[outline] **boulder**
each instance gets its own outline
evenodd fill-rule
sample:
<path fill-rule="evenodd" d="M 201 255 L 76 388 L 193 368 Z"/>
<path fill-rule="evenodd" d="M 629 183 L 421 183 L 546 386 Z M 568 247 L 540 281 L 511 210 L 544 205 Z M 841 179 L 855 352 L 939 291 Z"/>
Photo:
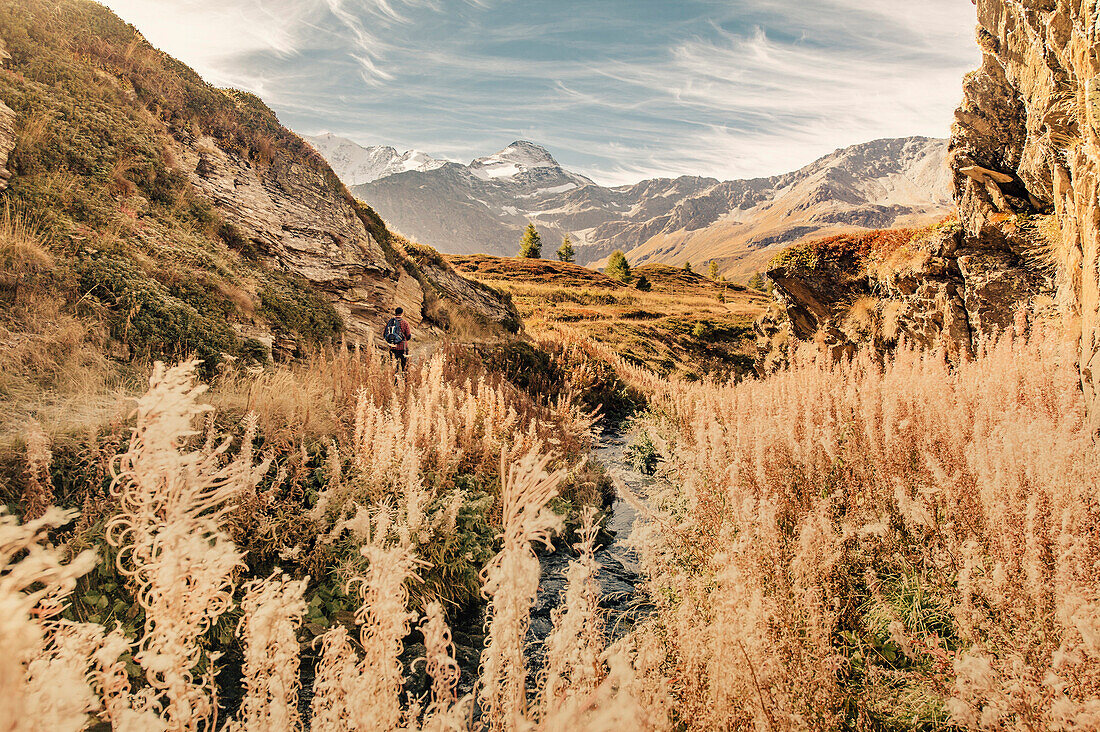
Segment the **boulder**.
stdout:
<path fill-rule="evenodd" d="M 0 190 L 6 189 L 13 173 L 7 168 L 8 157 L 16 145 L 15 128 L 16 113 L 0 100 Z"/>

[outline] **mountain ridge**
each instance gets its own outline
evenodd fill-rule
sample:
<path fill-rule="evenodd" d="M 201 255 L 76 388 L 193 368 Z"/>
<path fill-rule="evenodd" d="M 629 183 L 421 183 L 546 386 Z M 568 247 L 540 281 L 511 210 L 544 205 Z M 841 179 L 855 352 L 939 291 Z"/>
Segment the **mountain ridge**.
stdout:
<path fill-rule="evenodd" d="M 344 183 L 349 186 L 369 182 L 388 175 L 409 170 L 428 170 L 442 166 L 448 161 L 435 158 L 419 150 L 397 151 L 392 145 L 364 146 L 349 139 L 330 133 L 322 133 L 314 136 L 305 135 L 301 138 L 318 150 Z"/>
<path fill-rule="evenodd" d="M 727 181 L 701 176 L 645 179 L 634 184 L 606 187 L 561 166 L 545 147 L 520 139 L 495 153 L 474 159 L 469 165 L 450 161 L 426 170 L 397 171 L 351 187 L 353 193 L 376 209 L 395 229 L 416 240 L 451 254 L 512 254 L 525 225 L 532 221 L 548 243 L 569 235 L 574 242 L 579 263 L 599 266 L 613 249 L 624 249 L 632 262 L 679 264 L 716 259 L 725 274 L 742 278 L 761 268 L 779 248 L 814 237 L 855 230 L 922 224 L 944 217 L 951 209 L 950 175 L 945 164 L 947 140 L 921 137 L 876 140 L 839 149 L 798 170 L 776 176 Z"/>

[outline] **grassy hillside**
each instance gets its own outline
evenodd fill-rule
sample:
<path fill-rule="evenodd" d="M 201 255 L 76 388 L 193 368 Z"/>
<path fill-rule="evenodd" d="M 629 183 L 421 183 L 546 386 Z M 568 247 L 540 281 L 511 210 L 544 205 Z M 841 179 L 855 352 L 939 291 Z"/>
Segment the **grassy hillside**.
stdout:
<path fill-rule="evenodd" d="M 339 337 L 342 323 L 329 303 L 295 277 L 269 269 L 208 202 L 199 198 L 172 156 L 171 134 L 206 134 L 260 166 L 278 156 L 291 156 L 304 164 L 328 170 L 299 139 L 280 126 L 274 115 L 255 96 L 212 89 L 187 67 L 150 47 L 135 31 L 103 7 L 85 0 L 0 2 L 0 38 L 10 56 L 0 73 L 0 99 L 15 111 L 15 146 L 7 166 L 15 173 L 4 199 L 0 236 L 9 273 L 0 296 L 1 396 L 10 401 L 45 388 L 65 391 L 81 378 L 99 382 L 117 377 L 121 365 L 145 357 L 199 355 L 210 368 L 227 355 L 266 359 L 264 346 L 241 334 L 241 325 L 278 327 L 318 345 Z"/>
<path fill-rule="evenodd" d="M 384 280 L 405 272 L 424 283 L 424 275 L 392 245 L 385 224 L 369 208 L 353 200 L 325 162 L 254 95 L 211 87 L 187 66 L 150 46 L 136 31 L 105 8 L 87 0 L 0 0 L 0 43 L 7 57 L 0 71 L 0 100 L 14 111 L 14 148 L 6 165 L 14 175 L 0 202 L 0 257 L 5 265 L 0 285 L 0 397 L 10 404 L 0 431 L 17 431 L 28 416 L 80 424 L 83 411 L 94 418 L 94 395 L 135 386 L 153 358 L 199 357 L 205 376 L 231 360 L 261 364 L 270 360 L 272 339 L 300 355 L 340 342 L 347 325 L 333 304 L 340 295 L 299 277 L 226 217 L 194 184 L 194 162 L 183 158 L 202 145 L 230 157 L 259 180 L 307 181 L 311 192 L 350 211 L 353 223 L 380 243 L 384 258 L 373 277 Z M 435 296 L 426 304 L 440 317 L 458 316 Z"/>
<path fill-rule="evenodd" d="M 607 346 L 627 360 L 666 375 L 676 373 L 693 379 L 705 374 L 720 377 L 751 370 L 752 322 L 768 306 L 765 295 L 735 284 L 715 282 L 694 273 L 664 265 L 648 265 L 634 269 L 635 278 L 645 277 L 652 287 L 647 291 L 620 283 L 596 271 L 575 265 L 551 261 L 476 255 L 447 257 L 457 270 L 510 294 L 528 329 L 532 334 L 564 329 Z"/>

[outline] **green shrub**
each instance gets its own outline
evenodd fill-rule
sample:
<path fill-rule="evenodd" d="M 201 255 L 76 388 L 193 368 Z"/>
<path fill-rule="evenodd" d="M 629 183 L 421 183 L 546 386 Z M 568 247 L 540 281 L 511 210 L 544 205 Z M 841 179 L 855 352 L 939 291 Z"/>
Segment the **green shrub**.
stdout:
<path fill-rule="evenodd" d="M 312 343 L 320 345 L 334 342 L 343 330 L 343 322 L 330 301 L 299 278 L 285 273 L 272 273 L 270 280 L 259 291 L 261 306 L 259 312 L 276 330 L 295 334 Z"/>
<path fill-rule="evenodd" d="M 181 357 L 193 355 L 202 359 L 207 370 L 214 368 L 221 359 L 221 353 L 234 353 L 239 344 L 236 334 L 225 319 L 234 307 L 194 280 L 184 280 L 168 287 L 139 268 L 133 260 L 117 253 L 104 253 L 80 258 L 76 263 L 79 285 L 88 297 L 98 300 L 104 307 L 111 336 L 128 344 L 137 352 L 157 357 Z"/>
<path fill-rule="evenodd" d="M 637 471 L 647 475 L 653 475 L 661 458 L 657 449 L 648 432 L 641 431 L 628 447 L 626 453 L 627 462 Z"/>
<path fill-rule="evenodd" d="M 267 365 L 271 360 L 271 354 L 266 344 L 259 340 L 254 338 L 249 338 L 243 340 L 238 351 L 240 358 L 246 361 L 250 361 L 260 365 Z"/>
<path fill-rule="evenodd" d="M 630 266 L 624 254 L 621 250 L 616 250 L 610 256 L 604 273 L 609 277 L 623 283 L 630 283 L 633 278 Z"/>

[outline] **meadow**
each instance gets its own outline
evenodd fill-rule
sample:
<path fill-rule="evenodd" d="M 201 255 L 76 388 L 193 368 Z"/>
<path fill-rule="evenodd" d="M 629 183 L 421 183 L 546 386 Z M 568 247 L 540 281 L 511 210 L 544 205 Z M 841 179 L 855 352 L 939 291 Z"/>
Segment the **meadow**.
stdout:
<path fill-rule="evenodd" d="M 156 368 L 132 418 L 80 449 L 80 471 L 46 433 L 30 431 L 20 463 L 22 492 L 0 524 L 0 591 L 8 649 L 0 665 L 5 729 L 83 729 L 99 719 L 118 729 L 494 729 L 1091 729 L 1100 722 L 1097 484 L 1100 462 L 1076 387 L 1072 357 L 1053 326 L 1041 334 L 1010 333 L 954 368 L 938 353 L 900 349 L 885 363 L 867 353 L 836 363 L 807 346 L 793 353 L 790 367 L 764 378 L 725 383 L 669 380 L 581 340 L 559 339 L 556 355 L 579 380 L 542 402 L 500 377 L 483 373 L 461 348 L 444 349 L 396 384 L 387 364 L 370 354 L 341 353 L 309 364 L 197 383 L 193 364 Z M 607 477 L 585 460 L 596 418 L 575 394 L 593 387 L 599 361 L 649 404 L 633 421 L 638 451 L 647 445 L 659 480 L 649 496 L 629 496 L 641 514 L 633 535 L 654 612 L 625 637 L 609 645 L 592 560 Z M 565 535 L 576 553 L 540 667 L 531 667 L 525 636 L 540 575 L 535 547 Z M 451 629 L 456 607 L 480 596 L 486 604 L 485 643 L 473 692 L 461 695 Z M 424 650 L 411 666 L 402 656 L 413 636 Z M 419 665 L 429 680 L 419 692 L 408 685 Z"/>
<path fill-rule="evenodd" d="M 653 371 L 690 380 L 706 377 L 722 379 L 751 373 L 756 353 L 752 323 L 767 307 L 770 299 L 763 293 L 735 283 L 713 280 L 682 268 L 650 263 L 633 269 L 633 281 L 623 284 L 597 271 L 570 264 L 540 260 L 473 255 L 447 257 L 456 270 L 511 296 L 528 332 L 537 335 L 569 331 Z M 644 277 L 644 290 L 637 286 Z"/>

